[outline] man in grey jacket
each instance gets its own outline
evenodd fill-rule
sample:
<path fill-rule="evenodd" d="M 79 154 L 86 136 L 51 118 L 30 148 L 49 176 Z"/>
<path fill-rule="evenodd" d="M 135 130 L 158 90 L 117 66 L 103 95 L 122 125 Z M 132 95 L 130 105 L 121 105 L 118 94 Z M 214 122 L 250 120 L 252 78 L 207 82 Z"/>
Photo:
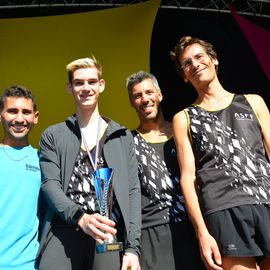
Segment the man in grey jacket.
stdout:
<path fill-rule="evenodd" d="M 68 91 L 73 95 L 76 106 L 76 114 L 70 117 L 66 121 L 47 128 L 42 135 L 40 143 L 40 162 L 42 174 L 42 191 L 48 205 L 46 211 L 42 230 L 39 254 L 39 270 L 84 270 L 93 268 L 96 242 L 100 244 L 109 239 L 111 235 L 115 235 L 119 241 L 123 242 L 124 248 L 121 265 L 121 270 L 131 269 L 136 270 L 140 269 L 138 257 L 140 251 L 141 209 L 140 186 L 137 174 L 137 165 L 132 136 L 130 132 L 124 127 L 107 118 L 99 116 L 98 103 L 99 94 L 105 90 L 105 82 L 101 76 L 101 65 L 93 58 L 82 58 L 74 61 L 67 65 L 67 69 L 69 78 Z M 98 213 L 97 200 L 93 180 L 93 172 L 104 167 L 114 168 L 114 183 L 113 218 L 110 219 Z M 115 266 L 109 269 L 120 269 Z"/>

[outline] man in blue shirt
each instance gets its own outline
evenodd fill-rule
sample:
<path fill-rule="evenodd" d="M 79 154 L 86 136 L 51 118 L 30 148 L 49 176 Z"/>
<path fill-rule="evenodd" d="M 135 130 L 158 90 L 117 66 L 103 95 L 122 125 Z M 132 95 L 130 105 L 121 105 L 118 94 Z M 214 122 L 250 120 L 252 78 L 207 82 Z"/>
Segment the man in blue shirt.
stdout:
<path fill-rule="evenodd" d="M 0 120 L 4 131 L 0 146 L 0 211 L 1 215 L 0 230 L 0 270 L 30 270 L 35 269 L 35 260 L 38 247 L 38 227 L 39 223 L 37 213 L 38 201 L 41 179 L 38 154 L 36 149 L 31 146 L 28 141 L 28 135 L 32 128 L 38 121 L 39 112 L 37 110 L 35 99 L 29 90 L 21 86 L 12 86 L 4 91 L 0 98 Z"/>

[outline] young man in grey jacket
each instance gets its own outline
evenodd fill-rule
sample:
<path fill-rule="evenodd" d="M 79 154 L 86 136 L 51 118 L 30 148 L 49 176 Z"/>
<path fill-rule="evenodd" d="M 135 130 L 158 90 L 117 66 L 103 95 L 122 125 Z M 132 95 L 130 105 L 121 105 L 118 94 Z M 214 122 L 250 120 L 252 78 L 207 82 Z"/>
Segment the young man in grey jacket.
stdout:
<path fill-rule="evenodd" d="M 73 95 L 76 106 L 76 114 L 70 117 L 66 121 L 47 128 L 42 135 L 40 143 L 40 162 L 42 173 L 42 191 L 48 204 L 41 236 L 41 242 L 39 254 L 40 258 L 39 270 L 77 270 L 92 269 L 94 259 L 96 242 L 100 244 L 109 239 L 109 235 L 115 235 L 118 241 L 122 241 L 124 247 L 121 265 L 122 270 L 130 269 L 135 270 L 140 270 L 138 257 L 140 244 L 141 218 L 141 209 L 140 186 L 137 174 L 137 165 L 132 135 L 126 128 L 107 118 L 99 116 L 98 103 L 99 94 L 105 90 L 105 82 L 102 78 L 102 68 L 95 58 L 82 58 L 74 61 L 67 65 L 67 69 L 69 78 L 68 91 Z M 108 218 L 98 213 L 99 209 L 93 179 L 93 172 L 104 167 L 114 168 L 113 218 Z M 115 267 L 109 269 L 120 269 L 120 262 L 119 267 Z"/>

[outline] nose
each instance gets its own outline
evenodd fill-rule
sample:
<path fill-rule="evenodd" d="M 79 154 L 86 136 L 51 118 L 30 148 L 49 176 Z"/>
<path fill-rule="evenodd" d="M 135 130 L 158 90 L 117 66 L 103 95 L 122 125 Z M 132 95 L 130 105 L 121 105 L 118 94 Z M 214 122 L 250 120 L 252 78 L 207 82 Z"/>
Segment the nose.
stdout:
<path fill-rule="evenodd" d="M 87 82 L 88 81 L 84 82 L 83 86 L 83 90 L 86 90 L 91 91 L 92 89 L 89 83 Z"/>
<path fill-rule="evenodd" d="M 141 97 L 142 102 L 145 102 L 143 103 L 148 102 L 149 99 L 147 95 L 143 93 Z"/>
<path fill-rule="evenodd" d="M 15 121 L 16 123 L 20 123 L 24 122 L 24 114 L 22 112 L 18 112 L 16 116 Z"/>
<path fill-rule="evenodd" d="M 200 65 L 200 63 L 199 59 L 193 58 L 190 59 L 191 65 L 192 67 L 196 67 Z"/>

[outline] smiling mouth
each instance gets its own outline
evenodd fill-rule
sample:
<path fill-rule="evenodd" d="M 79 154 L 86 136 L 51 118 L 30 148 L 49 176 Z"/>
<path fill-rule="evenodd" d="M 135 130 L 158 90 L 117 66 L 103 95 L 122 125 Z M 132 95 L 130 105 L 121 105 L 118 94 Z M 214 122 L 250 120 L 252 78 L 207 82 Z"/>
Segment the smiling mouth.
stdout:
<path fill-rule="evenodd" d="M 23 132 L 26 128 L 26 126 L 24 125 L 12 125 L 11 128 L 17 132 Z"/>
<path fill-rule="evenodd" d="M 88 99 L 92 97 L 92 95 L 81 95 L 79 96 L 83 99 Z"/>
<path fill-rule="evenodd" d="M 194 76 L 200 73 L 206 69 L 207 68 L 203 68 L 201 69 L 197 70 L 193 73 L 193 77 Z"/>
<path fill-rule="evenodd" d="M 142 109 L 145 111 L 151 110 L 153 107 L 153 105 L 147 105 L 149 106 L 144 106 Z"/>

